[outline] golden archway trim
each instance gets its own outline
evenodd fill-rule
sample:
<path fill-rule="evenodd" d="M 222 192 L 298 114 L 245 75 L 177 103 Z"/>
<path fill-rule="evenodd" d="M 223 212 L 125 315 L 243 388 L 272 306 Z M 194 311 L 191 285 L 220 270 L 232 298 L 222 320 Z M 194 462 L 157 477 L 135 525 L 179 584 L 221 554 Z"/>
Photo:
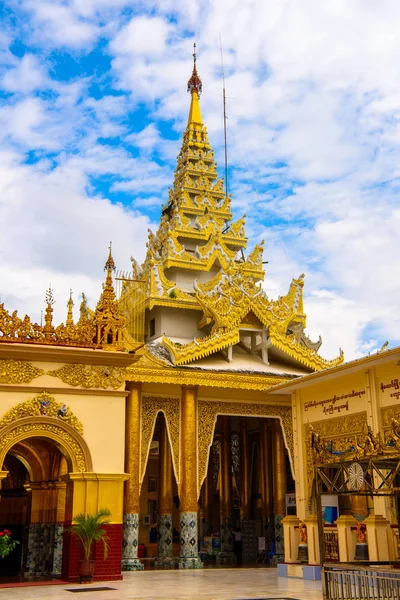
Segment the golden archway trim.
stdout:
<path fill-rule="evenodd" d="M 169 441 L 170 441 L 173 467 L 176 480 L 179 484 L 179 442 L 180 420 L 180 398 L 176 397 L 167 397 L 147 396 L 142 396 L 141 413 L 141 457 L 140 480 L 140 488 L 143 482 L 150 450 L 151 441 L 154 433 L 156 419 L 159 413 L 163 412 L 165 418 Z"/>
<path fill-rule="evenodd" d="M 294 450 L 292 416 L 292 410 L 290 406 L 284 406 L 261 404 L 241 404 L 233 402 L 213 401 L 198 400 L 198 493 L 200 493 L 201 486 L 207 474 L 207 469 L 209 450 L 212 444 L 215 427 L 218 415 L 241 416 L 252 416 L 268 418 L 276 418 L 280 419 L 282 426 L 285 445 L 288 450 L 292 471 L 293 473 L 294 459 Z"/>
<path fill-rule="evenodd" d="M 0 444 L 0 466 L 3 465 L 6 455 L 13 446 L 19 442 L 32 437 L 42 437 L 51 440 L 57 444 L 66 456 L 72 472 L 92 472 L 93 468 L 92 461 L 89 449 L 83 437 L 69 424 L 53 418 L 45 416 L 39 417 L 26 417 L 13 421 L 1 429 Z"/>
<path fill-rule="evenodd" d="M 15 421 L 27 417 L 52 417 L 58 421 L 65 423 L 82 435 L 83 433 L 83 425 L 72 412 L 66 404 L 57 402 L 48 392 L 44 391 L 34 397 L 16 405 L 7 412 L 0 421 L 0 434 L 3 427 Z"/>

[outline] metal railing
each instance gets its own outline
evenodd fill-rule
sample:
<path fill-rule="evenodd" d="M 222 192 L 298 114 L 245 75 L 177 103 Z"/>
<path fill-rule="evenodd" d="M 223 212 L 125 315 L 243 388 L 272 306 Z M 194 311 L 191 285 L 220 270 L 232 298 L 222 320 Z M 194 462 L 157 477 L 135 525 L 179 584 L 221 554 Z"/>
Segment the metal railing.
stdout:
<path fill-rule="evenodd" d="M 393 571 L 389 569 L 379 569 L 372 567 L 359 568 L 350 566 L 346 568 L 324 566 L 324 596 L 326 600 L 400 600 L 400 571 Z"/>

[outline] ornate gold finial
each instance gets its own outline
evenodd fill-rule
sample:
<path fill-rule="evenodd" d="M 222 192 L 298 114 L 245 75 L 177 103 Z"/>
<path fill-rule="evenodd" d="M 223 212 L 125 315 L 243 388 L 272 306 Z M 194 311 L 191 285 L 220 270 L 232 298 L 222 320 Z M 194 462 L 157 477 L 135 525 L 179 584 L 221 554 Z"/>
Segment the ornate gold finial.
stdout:
<path fill-rule="evenodd" d="M 200 95 L 202 91 L 202 81 L 198 74 L 196 66 L 196 43 L 194 43 L 194 48 L 193 57 L 194 61 L 192 74 L 189 80 L 188 79 L 187 91 L 192 93 L 195 92 Z"/>
<path fill-rule="evenodd" d="M 67 326 L 71 326 L 74 324 L 73 319 L 73 307 L 74 305 L 72 297 L 72 289 L 70 289 L 70 296 L 67 304 L 68 308 L 67 314 L 66 325 Z"/>
<path fill-rule="evenodd" d="M 48 289 L 46 290 L 45 297 L 45 303 L 47 304 L 44 318 L 45 322 L 45 326 L 43 327 L 43 331 L 46 341 L 50 339 L 54 331 L 54 328 L 52 324 L 52 316 L 53 310 L 52 306 L 55 302 L 52 289 L 50 284 Z"/>
<path fill-rule="evenodd" d="M 115 271 L 116 269 L 115 263 L 112 254 L 112 243 L 110 240 L 109 251 L 109 255 L 104 267 L 105 272 L 106 270 Z"/>

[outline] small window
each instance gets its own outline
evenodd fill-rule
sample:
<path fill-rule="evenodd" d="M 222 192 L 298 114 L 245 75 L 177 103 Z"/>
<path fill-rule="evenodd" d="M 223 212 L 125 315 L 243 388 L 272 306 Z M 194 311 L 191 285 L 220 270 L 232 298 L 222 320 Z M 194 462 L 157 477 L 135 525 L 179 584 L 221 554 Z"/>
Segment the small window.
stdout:
<path fill-rule="evenodd" d="M 154 336 L 155 334 L 155 320 L 154 318 L 150 320 L 150 337 Z"/>

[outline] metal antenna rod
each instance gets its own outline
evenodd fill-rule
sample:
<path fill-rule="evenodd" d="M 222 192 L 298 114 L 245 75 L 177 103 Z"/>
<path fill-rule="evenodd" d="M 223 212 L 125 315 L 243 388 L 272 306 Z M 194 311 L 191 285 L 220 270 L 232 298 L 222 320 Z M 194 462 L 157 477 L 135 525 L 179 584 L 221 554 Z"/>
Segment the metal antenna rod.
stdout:
<path fill-rule="evenodd" d="M 224 139 L 225 161 L 225 192 L 228 197 L 228 165 L 227 144 L 227 131 L 226 122 L 227 118 L 226 113 L 226 99 L 225 80 L 224 71 L 223 54 L 221 36 L 219 33 L 220 44 L 221 60 L 222 69 L 223 85 L 223 105 L 224 127 Z"/>

